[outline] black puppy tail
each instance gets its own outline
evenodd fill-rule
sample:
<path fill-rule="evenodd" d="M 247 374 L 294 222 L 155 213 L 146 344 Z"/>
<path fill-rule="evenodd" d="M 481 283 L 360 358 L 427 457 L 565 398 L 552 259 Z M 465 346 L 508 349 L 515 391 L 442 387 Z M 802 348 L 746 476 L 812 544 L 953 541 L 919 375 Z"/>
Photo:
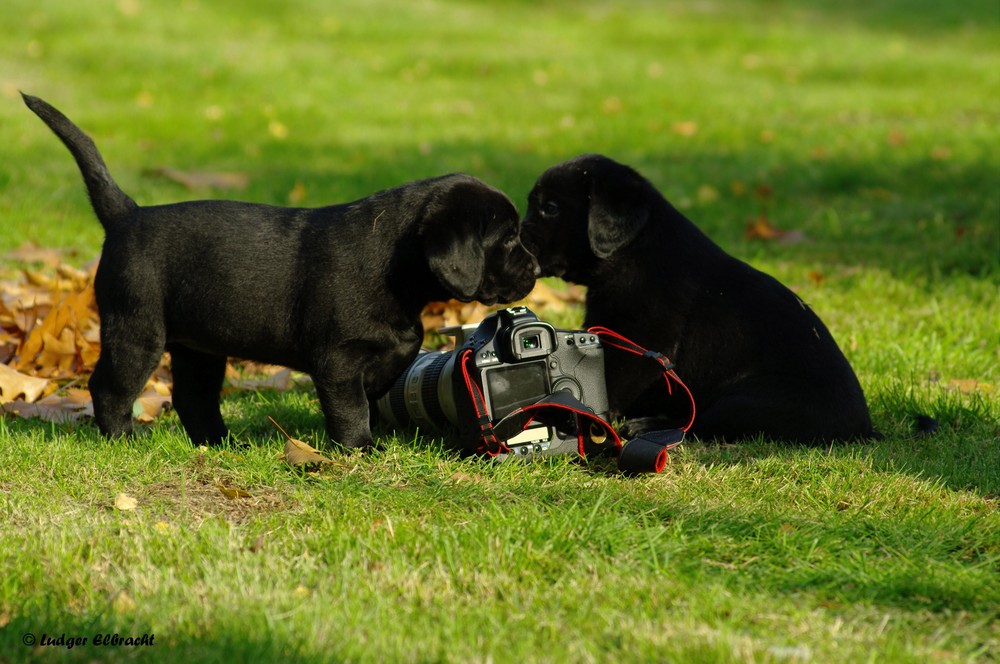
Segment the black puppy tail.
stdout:
<path fill-rule="evenodd" d="M 75 159 L 85 182 L 93 209 L 106 232 L 111 231 L 113 227 L 136 207 L 136 203 L 119 188 L 112 178 L 104 161 L 91 138 L 81 130 L 63 114 L 55 108 L 39 98 L 22 93 L 25 104 L 48 125 L 67 147 Z"/>

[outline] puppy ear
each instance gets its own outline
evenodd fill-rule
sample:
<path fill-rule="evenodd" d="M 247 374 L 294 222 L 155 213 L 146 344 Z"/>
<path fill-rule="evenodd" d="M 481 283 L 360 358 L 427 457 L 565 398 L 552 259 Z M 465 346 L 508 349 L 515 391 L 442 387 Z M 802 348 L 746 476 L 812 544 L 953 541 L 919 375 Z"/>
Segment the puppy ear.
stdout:
<path fill-rule="evenodd" d="M 631 169 L 615 163 L 613 168 L 599 170 L 591 174 L 591 196 L 587 231 L 591 249 L 598 258 L 607 258 L 634 240 L 649 220 L 650 212 L 649 193 L 644 179 Z"/>
<path fill-rule="evenodd" d="M 424 252 L 432 273 L 452 296 L 460 300 L 469 301 L 474 300 L 482 282 L 485 265 L 485 255 L 482 243 L 482 231 L 475 222 L 480 216 L 475 209 L 463 204 L 465 197 L 461 193 L 453 190 L 429 204 L 421 226 L 420 234 Z"/>

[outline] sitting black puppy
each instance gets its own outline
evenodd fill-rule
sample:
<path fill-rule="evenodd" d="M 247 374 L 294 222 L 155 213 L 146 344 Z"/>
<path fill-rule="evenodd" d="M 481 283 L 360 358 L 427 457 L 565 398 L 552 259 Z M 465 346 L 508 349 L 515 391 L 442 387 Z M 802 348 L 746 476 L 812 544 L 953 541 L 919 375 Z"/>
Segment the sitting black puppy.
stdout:
<path fill-rule="evenodd" d="M 546 170 L 532 190 L 523 224 L 524 243 L 538 258 L 543 273 L 588 286 L 585 326 L 604 326 L 669 357 L 694 396 L 698 413 L 691 432 L 702 438 L 734 440 L 760 434 L 777 439 L 807 443 L 867 437 L 873 434 L 868 407 L 856 376 L 823 323 L 798 296 L 773 278 L 726 254 L 633 169 L 599 155 L 583 155 Z M 653 372 L 646 374 L 630 359 L 610 355 L 606 369 L 609 397 L 614 417 L 626 417 L 630 433 L 685 423 L 691 411 L 686 399 L 668 398 L 661 378 Z"/>
<path fill-rule="evenodd" d="M 38 98 L 24 95 L 25 103 L 54 131 L 74 155 L 106 237 L 94 285 L 101 324 L 101 353 L 90 382 L 98 427 L 104 435 L 117 436 L 132 432 L 132 405 L 166 349 L 170 352 L 173 375 L 173 404 L 187 433 L 195 443 L 216 444 L 228 435 L 218 404 L 228 355 L 286 366 L 311 374 L 332 440 L 348 448 L 372 445 L 368 400 L 380 397 L 417 354 L 422 340 L 421 311 L 428 301 L 451 299 L 507 302 L 522 298 L 532 289 L 538 265 L 520 242 L 517 209 L 503 193 L 470 176 L 456 174 L 410 183 L 346 204 L 307 210 L 231 201 L 199 201 L 141 208 L 115 184 L 92 140 L 57 110 Z"/>

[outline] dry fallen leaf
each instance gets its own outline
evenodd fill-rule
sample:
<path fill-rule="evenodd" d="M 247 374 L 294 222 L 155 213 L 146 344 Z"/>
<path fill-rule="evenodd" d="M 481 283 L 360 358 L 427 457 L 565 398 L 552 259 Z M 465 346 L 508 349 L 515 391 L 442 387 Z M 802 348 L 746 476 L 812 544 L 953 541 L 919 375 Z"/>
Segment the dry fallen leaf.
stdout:
<path fill-rule="evenodd" d="M 525 300 L 530 309 L 540 313 L 548 311 L 561 312 L 570 306 L 584 305 L 586 297 L 586 292 L 584 288 L 578 285 L 566 284 L 564 288 L 554 288 L 542 281 L 538 281 Z"/>
<path fill-rule="evenodd" d="M 6 253 L 8 258 L 26 263 L 40 263 L 52 268 L 60 265 L 67 251 L 62 249 L 48 248 L 42 248 L 30 242 L 25 242 L 17 248 Z"/>
<path fill-rule="evenodd" d="M 36 418 L 57 423 L 66 423 L 88 417 L 93 417 L 94 413 L 92 401 L 80 402 L 75 397 L 60 397 L 53 394 L 35 403 L 31 403 L 21 400 L 17 400 L 0 405 L 0 410 L 24 418 Z"/>
<path fill-rule="evenodd" d="M 149 176 L 159 176 L 180 184 L 190 190 L 210 189 L 231 190 L 245 190 L 249 183 L 249 174 L 240 172 L 185 171 L 163 166 L 144 172 Z"/>
<path fill-rule="evenodd" d="M 702 184 L 698 189 L 696 193 L 697 200 L 701 204 L 707 204 L 715 202 L 719 199 L 720 195 L 717 189 L 708 184 Z"/>
<path fill-rule="evenodd" d="M 242 488 L 228 486 L 217 480 L 214 484 L 226 498 L 232 500 L 240 498 L 252 498 L 251 494 Z"/>
<path fill-rule="evenodd" d="M 278 140 L 282 140 L 288 137 L 289 132 L 287 126 L 281 122 L 273 119 L 268 126 L 268 131 L 271 136 Z"/>
<path fill-rule="evenodd" d="M 425 347 L 447 348 L 453 346 L 453 337 L 442 339 L 437 334 L 441 328 L 454 327 L 472 323 L 477 323 L 494 311 L 495 307 L 488 307 L 476 302 L 464 303 L 457 300 L 450 300 L 446 302 L 434 302 L 427 305 L 422 315 L 422 321 L 425 334 Z"/>
<path fill-rule="evenodd" d="M 164 411 L 171 404 L 172 396 L 164 396 L 154 393 L 146 393 L 138 398 L 133 405 L 133 414 L 137 421 L 144 423 L 150 423 Z"/>
<path fill-rule="evenodd" d="M 981 382 L 975 379 L 950 379 L 948 382 L 948 389 L 957 391 L 966 394 L 978 391 L 988 394 L 993 392 L 995 388 L 994 384 Z"/>
<path fill-rule="evenodd" d="M 292 205 L 298 205 L 306 198 L 307 192 L 303 183 L 298 180 L 288 195 L 288 202 Z"/>
<path fill-rule="evenodd" d="M 453 337 L 442 338 L 438 333 L 439 329 L 478 323 L 496 310 L 497 306 L 487 306 L 476 302 L 464 303 L 457 300 L 451 300 L 444 302 L 432 302 L 427 305 L 421 314 L 425 337 L 424 344 L 425 348 L 448 349 L 453 347 Z M 570 306 L 582 305 L 585 301 L 586 290 L 579 285 L 566 284 L 565 288 L 555 288 L 542 281 L 538 281 L 532 291 L 522 302 L 542 318 L 546 312 L 561 312 Z"/>
<path fill-rule="evenodd" d="M 332 463 L 332 460 L 319 453 L 319 451 L 302 441 L 292 438 L 273 418 L 268 418 L 286 438 L 286 442 L 284 450 L 284 458 L 287 463 L 292 466 L 300 466 L 307 467 L 319 465 L 327 463 Z"/>
<path fill-rule="evenodd" d="M 893 129 L 887 134 L 886 139 L 887 144 L 892 147 L 902 147 L 908 143 L 908 137 L 904 132 L 898 129 Z"/>
<path fill-rule="evenodd" d="M 116 497 L 114 505 L 117 510 L 128 511 L 135 510 L 138 505 L 138 501 L 134 498 L 124 493 L 119 493 Z"/>
<path fill-rule="evenodd" d="M 23 396 L 25 402 L 33 402 L 39 399 L 49 385 L 49 380 L 24 374 L 6 365 L 0 365 L 0 403 L 11 402 Z"/>
<path fill-rule="evenodd" d="M 799 230 L 786 230 L 780 229 L 772 225 L 766 213 L 762 211 L 760 215 L 754 220 L 748 222 L 745 232 L 746 239 L 751 240 L 776 241 L 781 244 L 798 244 L 806 241 L 805 233 Z"/>
<path fill-rule="evenodd" d="M 680 121 L 682 122 L 677 122 L 672 125 L 672 131 L 681 136 L 689 137 L 695 135 L 698 130 L 698 126 L 697 122 L 691 121 Z"/>

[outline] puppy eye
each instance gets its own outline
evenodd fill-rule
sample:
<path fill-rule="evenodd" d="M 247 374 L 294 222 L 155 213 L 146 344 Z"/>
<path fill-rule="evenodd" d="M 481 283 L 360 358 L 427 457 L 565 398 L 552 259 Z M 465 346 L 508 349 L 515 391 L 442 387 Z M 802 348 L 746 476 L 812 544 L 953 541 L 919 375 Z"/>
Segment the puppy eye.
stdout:
<path fill-rule="evenodd" d="M 547 201 L 540 206 L 540 213 L 543 218 L 554 218 L 558 216 L 560 211 L 558 204 L 553 201 Z"/>

